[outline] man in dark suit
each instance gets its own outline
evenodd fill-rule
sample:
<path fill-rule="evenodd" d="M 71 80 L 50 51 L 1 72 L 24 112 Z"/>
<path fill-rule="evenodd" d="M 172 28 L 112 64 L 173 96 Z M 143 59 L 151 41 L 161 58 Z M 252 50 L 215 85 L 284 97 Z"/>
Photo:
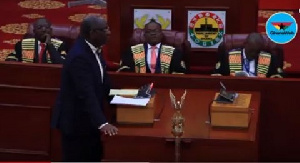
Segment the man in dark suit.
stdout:
<path fill-rule="evenodd" d="M 16 61 L 26 63 L 45 63 L 62 64 L 65 58 L 66 52 L 66 46 L 64 42 L 63 44 L 63 41 L 57 39 L 51 38 L 52 32 L 51 23 L 47 19 L 43 18 L 36 20 L 33 25 L 34 38 L 27 38 L 20 41 L 15 45 L 15 51 L 7 56 L 6 61 Z"/>
<path fill-rule="evenodd" d="M 126 51 L 122 57 L 121 63 L 121 67 L 118 71 L 123 71 L 141 73 L 185 73 L 186 70 L 184 62 L 182 59 L 182 53 L 177 49 L 171 46 L 163 45 L 162 42 L 163 36 L 162 32 L 161 25 L 153 19 L 145 25 L 144 34 L 145 39 L 145 43 L 132 46 Z"/>
<path fill-rule="evenodd" d="M 218 63 L 217 62 L 214 74 L 211 75 L 214 76 L 226 75 L 235 76 L 240 76 L 240 75 L 252 77 L 263 77 L 261 78 L 270 77 L 277 77 L 281 78 L 283 72 L 278 61 L 277 56 L 266 52 L 262 51 L 264 43 L 264 40 L 261 34 L 257 33 L 251 33 L 247 38 L 244 44 L 244 48 L 240 49 L 233 49 L 227 53 L 223 54 L 220 54 Z"/>
<path fill-rule="evenodd" d="M 110 33 L 109 29 L 105 20 L 95 16 L 91 16 L 84 19 L 81 25 L 80 31 L 80 35 L 71 49 L 67 57 L 63 67 L 62 74 L 61 89 L 56 104 L 52 119 L 52 127 L 58 128 L 62 134 L 63 161 L 101 161 L 102 155 L 102 144 L 100 138 L 100 131 L 106 134 L 113 135 L 117 134 L 118 129 L 114 126 L 108 123 L 103 112 L 103 103 L 106 96 L 107 98 L 110 90 L 109 79 L 105 69 L 105 63 L 100 52 L 101 46 L 106 43 L 107 38 Z"/>

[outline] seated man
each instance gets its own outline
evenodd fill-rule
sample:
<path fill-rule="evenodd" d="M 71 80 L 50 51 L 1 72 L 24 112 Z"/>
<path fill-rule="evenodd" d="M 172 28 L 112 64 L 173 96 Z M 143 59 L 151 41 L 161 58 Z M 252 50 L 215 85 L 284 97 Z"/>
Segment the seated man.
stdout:
<path fill-rule="evenodd" d="M 182 53 L 177 49 L 171 46 L 162 45 L 163 34 L 162 33 L 161 25 L 153 19 L 145 25 L 145 30 L 144 34 L 146 43 L 133 46 L 129 49 L 127 51 L 122 57 L 121 64 L 121 68 L 117 71 L 123 71 L 141 73 L 185 73 L 186 69 L 182 60 Z"/>
<path fill-rule="evenodd" d="M 7 56 L 6 61 L 16 61 L 26 63 L 48 63 L 61 64 L 65 58 L 66 52 L 66 48 L 65 44 L 61 41 L 57 39 L 51 38 L 52 28 L 51 29 L 51 24 L 47 19 L 43 18 L 36 20 L 33 25 L 34 38 L 27 38 L 20 41 L 15 45 L 15 51 Z"/>
<path fill-rule="evenodd" d="M 215 72 L 211 76 L 229 75 L 234 76 L 240 76 L 261 77 L 282 77 L 282 70 L 278 63 L 276 56 L 266 52 L 261 51 L 264 44 L 264 40 L 261 34 L 257 33 L 251 33 L 247 38 L 243 49 L 234 49 L 225 54 L 219 55 L 219 61 L 216 65 Z"/>

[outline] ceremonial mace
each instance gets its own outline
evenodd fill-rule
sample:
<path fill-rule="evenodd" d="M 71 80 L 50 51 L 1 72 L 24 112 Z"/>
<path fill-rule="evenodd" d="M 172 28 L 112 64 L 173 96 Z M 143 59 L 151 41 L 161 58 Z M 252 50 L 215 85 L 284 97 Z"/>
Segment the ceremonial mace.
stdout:
<path fill-rule="evenodd" d="M 184 103 L 186 94 L 186 89 L 185 91 L 181 97 L 181 100 L 176 102 L 176 98 L 170 88 L 170 95 L 171 105 L 175 110 L 175 112 L 172 117 L 172 133 L 175 138 L 175 161 L 178 162 L 180 161 L 180 156 L 181 140 L 181 136 L 183 135 L 184 129 L 183 131 L 184 125 L 184 123 L 185 119 L 181 113 L 182 108 Z"/>

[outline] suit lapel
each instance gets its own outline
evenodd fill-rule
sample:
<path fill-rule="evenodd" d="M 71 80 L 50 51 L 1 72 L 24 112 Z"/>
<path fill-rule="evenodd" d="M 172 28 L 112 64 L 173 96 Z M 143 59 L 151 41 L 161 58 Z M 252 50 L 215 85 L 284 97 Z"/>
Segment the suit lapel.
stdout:
<path fill-rule="evenodd" d="M 149 67 L 147 59 L 148 55 L 148 44 L 144 43 L 145 59 L 146 69 L 147 74 L 148 73 L 152 72 L 150 71 L 150 67 Z"/>
<path fill-rule="evenodd" d="M 82 39 L 82 44 L 83 42 L 85 50 L 88 54 L 88 57 L 90 61 L 93 68 L 93 73 L 97 74 L 96 75 L 97 81 L 99 84 L 102 84 L 101 77 L 102 73 L 101 75 L 100 67 L 98 63 L 95 55 L 89 46 L 85 41 L 86 40 Z M 104 72 L 104 69 L 103 70 Z"/>
<path fill-rule="evenodd" d="M 39 49 L 38 41 L 39 40 L 35 39 L 35 43 L 34 56 L 34 63 L 38 63 L 39 59 L 38 49 Z"/>
<path fill-rule="evenodd" d="M 161 64 L 160 60 L 161 62 L 160 57 L 162 45 L 161 43 L 160 46 L 158 50 L 158 55 L 156 61 L 156 68 L 155 73 L 161 73 Z"/>

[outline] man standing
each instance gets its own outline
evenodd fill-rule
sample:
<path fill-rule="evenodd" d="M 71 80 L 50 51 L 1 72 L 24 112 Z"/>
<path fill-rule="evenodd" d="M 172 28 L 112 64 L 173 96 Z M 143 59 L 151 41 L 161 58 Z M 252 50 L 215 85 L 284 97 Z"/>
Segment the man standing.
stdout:
<path fill-rule="evenodd" d="M 110 89 L 109 79 L 105 69 L 105 62 L 102 57 L 100 49 L 103 44 L 105 44 L 110 33 L 109 29 L 105 20 L 94 16 L 89 16 L 83 20 L 80 30 L 80 35 L 71 49 L 64 64 L 62 72 L 62 79 L 60 92 L 58 97 L 52 119 L 52 127 L 58 128 L 62 134 L 63 161 L 101 161 L 102 157 L 102 144 L 100 138 L 100 131 L 111 136 L 117 134 L 118 129 L 114 126 L 108 123 L 103 113 L 103 100 L 108 96 Z"/>
<path fill-rule="evenodd" d="M 240 75 L 252 77 L 263 77 L 261 78 L 270 77 L 277 77 L 281 78 L 283 73 L 281 68 L 278 62 L 277 56 L 263 51 L 262 50 L 265 43 L 262 35 L 258 33 L 252 33 L 248 35 L 248 36 L 244 44 L 244 48 L 240 49 L 233 49 L 227 53 L 219 55 L 219 61 L 217 62 L 214 74 L 211 75 L 215 76 L 224 75 L 236 76 Z"/>
<path fill-rule="evenodd" d="M 43 18 L 36 20 L 33 25 L 34 38 L 27 38 L 20 41 L 15 45 L 15 51 L 7 56 L 6 61 L 16 61 L 26 63 L 47 63 L 60 64 L 64 61 L 66 53 L 66 47 L 63 41 L 57 39 L 51 38 L 52 31 L 51 24 L 47 19 Z"/>
<path fill-rule="evenodd" d="M 182 59 L 182 53 L 177 49 L 171 46 L 163 45 L 162 43 L 163 35 L 161 27 L 161 24 L 157 23 L 153 18 L 150 22 L 145 25 L 144 34 L 145 39 L 145 43 L 132 46 L 127 51 L 123 56 L 122 59 L 120 71 L 134 72 L 139 73 L 185 73 L 186 70 L 184 62 Z"/>

